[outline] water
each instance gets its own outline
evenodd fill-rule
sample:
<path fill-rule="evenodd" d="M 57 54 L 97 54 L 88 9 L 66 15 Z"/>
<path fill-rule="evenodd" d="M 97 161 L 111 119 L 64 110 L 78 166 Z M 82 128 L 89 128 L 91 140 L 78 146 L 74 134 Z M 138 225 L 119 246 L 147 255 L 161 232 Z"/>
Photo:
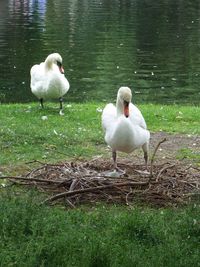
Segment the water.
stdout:
<path fill-rule="evenodd" d="M 92 100 L 111 101 L 115 99 L 118 88 L 123 85 L 131 87 L 135 102 L 174 103 L 180 103 L 199 104 L 200 96 L 200 2 L 196 0 L 169 1 L 133 0 L 0 0 L 0 102 L 22 102 L 35 101 L 36 99 L 30 92 L 30 70 L 31 66 L 44 60 L 48 54 L 56 51 L 62 55 L 66 74 L 71 86 L 65 98 L 70 101 L 88 101 Z"/>

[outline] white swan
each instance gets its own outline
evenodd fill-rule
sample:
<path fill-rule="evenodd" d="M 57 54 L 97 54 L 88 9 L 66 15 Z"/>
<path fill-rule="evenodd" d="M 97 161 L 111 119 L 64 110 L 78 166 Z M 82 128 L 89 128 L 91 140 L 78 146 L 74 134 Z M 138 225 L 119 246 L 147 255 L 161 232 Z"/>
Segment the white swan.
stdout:
<path fill-rule="evenodd" d="M 43 100 L 47 99 L 51 99 L 58 98 L 60 102 L 60 115 L 63 115 L 62 108 L 62 104 L 63 100 L 62 97 L 66 94 L 69 89 L 70 86 L 68 81 L 64 75 L 64 70 L 62 64 L 62 57 L 57 53 L 53 53 L 48 56 L 45 61 L 39 64 L 34 65 L 31 69 L 30 73 L 31 77 L 31 90 L 34 95 L 39 99 L 42 107 L 43 109 Z"/>
<path fill-rule="evenodd" d="M 140 111 L 136 106 L 131 103 L 132 94 L 130 88 L 126 87 L 121 87 L 118 91 L 117 98 L 116 107 L 111 103 L 106 105 L 103 111 L 102 116 L 102 125 L 105 132 L 105 140 L 108 145 L 112 148 L 112 155 L 114 162 L 114 169 L 118 170 L 117 166 L 116 155 L 117 151 L 121 151 L 123 152 L 130 153 L 137 148 L 142 147 L 144 153 L 145 165 L 147 170 L 148 153 L 150 134 L 148 130 L 144 119 Z"/>

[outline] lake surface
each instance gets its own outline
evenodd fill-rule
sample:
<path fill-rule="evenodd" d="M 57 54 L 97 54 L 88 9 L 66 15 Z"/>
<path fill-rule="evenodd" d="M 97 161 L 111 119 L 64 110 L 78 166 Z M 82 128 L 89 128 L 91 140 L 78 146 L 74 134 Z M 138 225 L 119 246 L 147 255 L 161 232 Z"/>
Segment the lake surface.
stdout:
<path fill-rule="evenodd" d="M 177 103 L 199 104 L 200 100 L 200 0 L 165 1 L 159 0 L 43 0 L 0 0 L 0 102 L 27 102 L 36 100 L 30 90 L 30 69 L 32 65 L 44 61 L 47 55 L 53 52 L 59 52 L 62 56 L 66 75 L 71 85 L 70 90 L 65 97 L 65 101 L 88 101 L 92 100 L 109 101 L 114 101 L 119 87 L 123 85 L 129 86 L 134 94 L 134 102 Z"/>

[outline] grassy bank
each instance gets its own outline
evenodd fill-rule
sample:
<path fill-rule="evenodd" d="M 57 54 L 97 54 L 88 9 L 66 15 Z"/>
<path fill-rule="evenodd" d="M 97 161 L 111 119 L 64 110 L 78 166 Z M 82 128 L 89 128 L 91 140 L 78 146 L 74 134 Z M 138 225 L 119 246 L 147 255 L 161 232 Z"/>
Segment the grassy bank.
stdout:
<path fill-rule="evenodd" d="M 57 105 L 48 103 L 44 110 L 39 109 L 38 103 L 30 104 L 0 105 L 0 120 L 1 124 L 0 133 L 0 146 L 1 150 L 0 159 L 1 164 L 5 165 L 23 163 L 34 159 L 52 162 L 74 158 L 87 158 L 96 155 L 104 154 L 106 146 L 104 140 L 103 132 L 101 128 L 101 113 L 97 111 L 101 109 L 106 105 L 102 103 L 71 104 L 65 105 L 65 116 L 58 116 L 58 109 L 52 108 Z M 146 120 L 148 127 L 151 132 L 160 130 L 172 133 L 177 132 L 191 134 L 200 134 L 200 129 L 199 125 L 200 117 L 200 107 L 178 106 L 165 106 L 148 104 L 139 106 Z"/>
<path fill-rule="evenodd" d="M 199 201 L 192 205 L 184 208 L 152 209 L 148 207 L 127 207 L 99 205 L 92 207 L 85 206 L 72 210 L 66 210 L 62 207 L 50 207 L 40 204 L 44 196 L 34 191 L 16 187 L 0 188 L 0 266 L 18 266 L 23 267 L 47 266 L 84 267 L 129 266 L 167 266 L 199 266 L 200 206 Z M 40 110 L 37 103 L 30 104 L 0 105 L 0 170 L 5 174 L 15 173 L 19 174 L 23 172 L 27 162 L 33 160 L 41 160 L 45 162 L 55 162 L 75 158 L 84 159 L 100 155 L 110 155 L 106 148 L 100 121 L 101 113 L 97 111 L 104 107 L 103 103 L 72 104 L 65 105 L 65 116 L 59 116 L 54 104 L 48 104 L 44 110 Z M 160 130 L 173 133 L 200 134 L 200 107 L 149 105 L 140 105 L 140 106 L 151 132 Z"/>
<path fill-rule="evenodd" d="M 114 267 L 139 266 L 163 266 L 167 267 L 178 266 L 199 266 L 200 218 L 200 209 L 199 205 L 195 205 L 182 209 L 162 209 L 156 210 L 145 207 L 133 207 L 132 209 L 116 206 L 108 207 L 103 205 L 92 208 L 83 207 L 75 210 L 67 210 L 37 205 L 41 200 L 41 196 L 32 191 L 24 193 L 20 198 L 14 196 L 14 192 L 8 192 L 0 195 L 0 223 L 1 221 L 0 234 L 1 239 L 0 246 L 0 266 L 15 266 L 19 267 L 44 266 L 52 267 L 57 266 L 74 267 L 103 267 L 110 266 Z M 18 190 L 16 194 L 20 194 Z"/>

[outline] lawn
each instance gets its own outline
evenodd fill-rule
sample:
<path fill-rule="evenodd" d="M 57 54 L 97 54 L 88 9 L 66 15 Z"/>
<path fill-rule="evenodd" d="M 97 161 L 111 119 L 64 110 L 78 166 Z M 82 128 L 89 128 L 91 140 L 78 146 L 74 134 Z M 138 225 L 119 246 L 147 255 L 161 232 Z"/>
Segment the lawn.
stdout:
<path fill-rule="evenodd" d="M 200 266 L 199 255 L 200 245 L 200 203 L 198 199 L 186 207 L 176 207 L 155 209 L 149 206 L 140 205 L 124 206 L 101 203 L 94 205 L 81 206 L 76 209 L 71 209 L 61 206 L 40 205 L 46 196 L 32 189 L 28 190 L 17 186 L 9 186 L 0 188 L 0 239 L 0 266 L 31 266 L 89 266 L 94 267 L 105 266 Z M 0 120 L 1 124 L 0 133 L 0 173 L 5 174 L 21 174 L 28 168 L 26 163 L 33 160 L 40 160 L 44 162 L 57 162 L 66 160 L 87 159 L 100 155 L 106 158 L 110 157 L 110 153 L 107 149 L 104 140 L 100 121 L 101 111 L 105 103 L 87 103 L 83 104 L 71 103 L 65 106 L 65 115 L 60 117 L 54 103 L 48 103 L 45 109 L 41 110 L 35 102 L 27 104 L 14 104 L 0 105 Z M 151 132 L 164 131 L 171 133 L 177 133 L 195 135 L 200 135 L 200 107 L 170 105 L 172 106 L 152 105 L 139 105 Z M 190 153 L 186 153 L 189 158 Z"/>
<path fill-rule="evenodd" d="M 70 209 L 66 210 L 61 207 L 50 207 L 43 205 L 39 205 L 42 197 L 33 191 L 23 192 L 13 189 L 8 192 L 1 193 L 0 206 L 1 211 L 0 216 L 1 227 L 0 230 L 1 241 L 0 246 L 0 266 L 18 266 L 22 267 L 33 266 L 63 266 L 67 267 L 78 266 L 146 266 L 199 266 L 200 232 L 200 205 L 194 204 L 186 208 L 172 209 L 153 209 L 146 207 L 130 207 L 98 205 L 91 207 L 84 206 L 73 210 Z"/>

